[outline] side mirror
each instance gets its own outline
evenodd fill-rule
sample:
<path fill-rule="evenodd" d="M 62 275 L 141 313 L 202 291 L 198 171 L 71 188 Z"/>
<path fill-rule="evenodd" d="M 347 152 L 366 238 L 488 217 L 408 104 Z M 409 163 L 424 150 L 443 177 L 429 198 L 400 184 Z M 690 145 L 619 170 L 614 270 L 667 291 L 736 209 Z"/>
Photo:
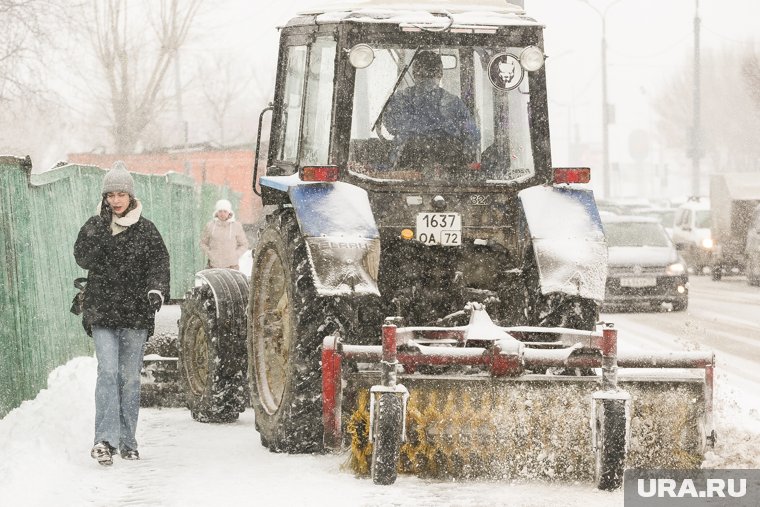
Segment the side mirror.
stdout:
<path fill-rule="evenodd" d="M 686 249 L 686 244 L 684 243 L 676 243 L 675 246 L 676 246 L 676 250 L 681 251 Z"/>

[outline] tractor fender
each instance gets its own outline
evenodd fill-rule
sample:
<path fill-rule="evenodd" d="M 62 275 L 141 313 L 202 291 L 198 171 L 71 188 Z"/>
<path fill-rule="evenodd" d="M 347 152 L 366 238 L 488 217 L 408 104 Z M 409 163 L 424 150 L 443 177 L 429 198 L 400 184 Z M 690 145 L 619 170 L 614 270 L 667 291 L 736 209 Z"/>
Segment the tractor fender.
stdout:
<path fill-rule="evenodd" d="M 304 182 L 295 175 L 282 177 L 276 176 L 260 178 L 261 188 L 286 193 L 294 211 L 301 233 L 305 240 L 317 292 L 320 296 L 379 295 L 377 284 L 380 258 L 380 236 L 371 208 L 367 192 L 360 187 L 343 182 Z"/>
<path fill-rule="evenodd" d="M 539 275 L 539 280 L 542 294 L 559 293 L 590 299 L 601 302 L 604 298 L 607 269 L 607 247 L 600 216 L 591 190 L 568 187 L 537 186 L 522 190 L 518 194 L 532 244 Z"/>

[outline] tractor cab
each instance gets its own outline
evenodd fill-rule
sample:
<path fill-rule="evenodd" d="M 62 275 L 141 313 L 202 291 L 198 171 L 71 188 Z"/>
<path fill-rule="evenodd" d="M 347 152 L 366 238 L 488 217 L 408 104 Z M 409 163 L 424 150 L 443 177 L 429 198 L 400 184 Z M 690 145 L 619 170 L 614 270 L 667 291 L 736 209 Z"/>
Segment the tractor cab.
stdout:
<path fill-rule="evenodd" d="M 526 186 L 551 180 L 541 25 L 523 14 L 522 8 L 502 2 L 476 7 L 439 2 L 427 11 L 401 9 L 390 2 L 367 2 L 351 9 L 314 9 L 294 18 L 282 30 L 278 76 L 267 168 L 267 175 L 301 174 L 308 167 L 306 178 L 335 178 L 362 186 L 392 185 L 514 185 Z M 430 70 L 431 59 L 439 69 Z"/>

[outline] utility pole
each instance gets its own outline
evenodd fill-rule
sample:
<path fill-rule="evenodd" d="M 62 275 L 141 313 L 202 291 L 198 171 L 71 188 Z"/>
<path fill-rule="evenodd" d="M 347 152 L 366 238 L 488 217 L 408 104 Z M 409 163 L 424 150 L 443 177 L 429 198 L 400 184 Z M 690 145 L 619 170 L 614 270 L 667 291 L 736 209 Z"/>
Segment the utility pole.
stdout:
<path fill-rule="evenodd" d="M 606 16 L 609 9 L 621 0 L 615 0 L 609 4 L 601 11 L 595 7 L 587 0 L 581 0 L 599 15 L 601 22 L 601 70 L 602 92 L 602 114 L 603 148 L 603 164 L 602 168 L 603 178 L 603 196 L 608 199 L 611 195 L 611 172 L 609 160 L 609 126 L 613 119 L 611 106 L 608 102 L 607 69 L 607 50 L 606 27 Z"/>
<path fill-rule="evenodd" d="M 692 177 L 691 193 L 695 196 L 700 195 L 700 183 L 701 177 L 700 160 L 702 155 L 701 134 L 701 120 L 700 111 L 701 107 L 700 56 L 700 29 L 701 21 L 699 15 L 699 0 L 695 0 L 694 31 L 694 54 L 693 109 L 693 122 L 691 135 L 691 139 Z"/>

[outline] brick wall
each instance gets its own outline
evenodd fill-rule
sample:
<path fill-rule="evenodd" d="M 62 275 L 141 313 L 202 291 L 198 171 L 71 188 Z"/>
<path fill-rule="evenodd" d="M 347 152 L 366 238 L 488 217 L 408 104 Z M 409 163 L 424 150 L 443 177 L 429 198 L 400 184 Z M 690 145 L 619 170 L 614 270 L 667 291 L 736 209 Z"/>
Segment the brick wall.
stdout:
<path fill-rule="evenodd" d="M 237 219 L 244 224 L 251 224 L 257 221 L 261 213 L 261 201 L 253 192 L 251 187 L 254 155 L 253 150 L 210 150 L 202 151 L 162 152 L 135 154 L 110 154 L 76 153 L 68 155 L 69 164 L 92 165 L 107 169 L 117 160 L 123 160 L 130 171 L 148 174 L 163 174 L 170 171 L 191 176 L 196 182 L 228 186 L 241 196 L 239 209 L 235 210 Z"/>

